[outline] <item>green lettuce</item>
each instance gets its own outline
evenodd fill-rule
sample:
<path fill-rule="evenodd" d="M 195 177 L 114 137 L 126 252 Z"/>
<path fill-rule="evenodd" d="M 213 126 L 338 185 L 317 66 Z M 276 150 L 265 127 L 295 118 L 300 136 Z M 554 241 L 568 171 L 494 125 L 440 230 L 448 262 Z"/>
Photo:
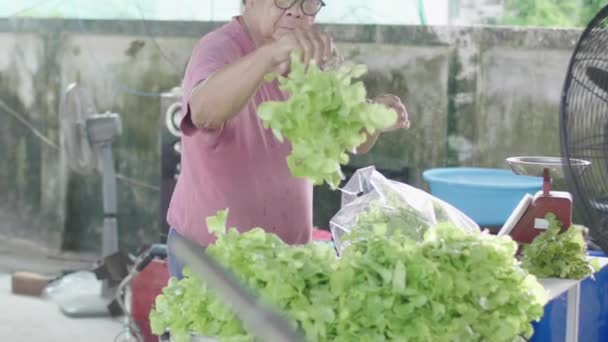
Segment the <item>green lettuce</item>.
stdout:
<path fill-rule="evenodd" d="M 269 82 L 277 78 L 282 90 L 290 94 L 289 100 L 282 102 L 265 102 L 258 107 L 258 114 L 266 128 L 270 127 L 279 141 L 287 138 L 293 147 L 287 161 L 293 176 L 310 178 L 316 185 L 326 182 L 335 189 L 342 179 L 341 166 L 348 163 L 350 153 L 367 140 L 364 130 L 371 134 L 379 130 L 392 126 L 396 121 L 396 113 L 384 105 L 367 102 L 366 90 L 362 82 L 352 82 L 367 72 L 366 65 L 346 65 L 322 71 L 314 62 L 307 67 L 301 62 L 301 54 L 297 51 L 292 54 L 291 70 L 287 77 L 273 74 L 266 78 Z"/>
<path fill-rule="evenodd" d="M 590 275 L 599 270 L 599 266 L 596 260 L 587 260 L 586 249 L 586 245 L 584 240 L 582 227 L 574 225 L 565 231 L 561 233 L 563 225 L 553 213 L 548 213 L 545 218 L 549 222 L 549 226 L 547 230 L 536 237 L 530 244 L 523 247 L 522 256 L 522 264 L 528 271 L 540 278 L 548 278 L 553 277 L 557 278 L 578 279 L 582 279 Z"/>
<path fill-rule="evenodd" d="M 389 238 L 383 229 L 368 229 L 366 238 L 345 249 L 339 260 L 334 250 L 325 245 L 288 246 L 277 237 L 258 228 L 241 234 L 234 229 L 225 229 L 225 211 L 209 219 L 218 238 L 215 244 L 208 247 L 207 253 L 229 269 L 264 301 L 282 311 L 294 327 L 302 330 L 308 342 L 335 341 L 339 342 L 364 341 L 485 341 L 510 342 L 521 336 L 532 335 L 531 321 L 540 319 L 546 299 L 546 293 L 535 277 L 522 269 L 515 258 L 516 244 L 508 237 L 498 237 L 478 232 L 466 232 L 451 224 L 441 224 L 428 228 L 418 242 L 396 230 Z M 150 316 L 152 331 L 159 335 L 170 329 L 173 341 L 188 341 L 190 334 L 215 337 L 222 341 L 253 341 L 227 306 L 206 288 L 204 281 L 186 269 L 184 280 L 173 279 L 158 297 Z"/>

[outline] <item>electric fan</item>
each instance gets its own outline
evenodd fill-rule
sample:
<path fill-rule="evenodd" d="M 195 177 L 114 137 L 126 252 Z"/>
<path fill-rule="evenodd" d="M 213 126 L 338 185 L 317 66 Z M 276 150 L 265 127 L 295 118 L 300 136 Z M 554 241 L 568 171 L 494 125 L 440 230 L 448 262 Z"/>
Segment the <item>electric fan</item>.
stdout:
<path fill-rule="evenodd" d="M 121 134 L 122 128 L 120 116 L 114 113 L 98 113 L 90 94 L 85 88 L 77 83 L 73 83 L 68 86 L 61 99 L 59 111 L 62 150 L 66 153 L 69 166 L 75 172 L 85 175 L 91 175 L 98 169 L 102 176 L 104 220 L 101 245 L 101 254 L 102 258 L 118 253 L 118 237 L 116 215 L 117 210 L 116 179 L 112 149 L 112 143 L 116 136 Z M 73 297 L 61 304 L 61 309 L 67 316 L 103 316 L 111 314 L 107 306 L 112 299 L 112 294 L 107 282 L 103 282 L 101 293 L 94 297 Z"/>
<path fill-rule="evenodd" d="M 581 211 L 581 220 L 589 229 L 592 239 L 604 252 L 608 252 L 608 5 L 597 14 L 584 31 L 577 44 L 571 59 L 562 93 L 560 116 L 560 132 L 561 154 L 566 161 L 564 169 L 569 191 L 573 194 L 575 203 Z M 571 162 L 580 159 L 592 162 L 583 173 L 579 172 L 576 163 Z"/>

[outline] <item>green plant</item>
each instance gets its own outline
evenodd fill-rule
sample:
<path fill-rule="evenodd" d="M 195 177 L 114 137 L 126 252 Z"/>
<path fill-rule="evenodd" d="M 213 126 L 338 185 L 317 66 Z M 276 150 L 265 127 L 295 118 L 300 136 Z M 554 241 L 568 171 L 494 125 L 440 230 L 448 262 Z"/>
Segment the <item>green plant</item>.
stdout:
<path fill-rule="evenodd" d="M 602 0 L 505 0 L 505 11 L 501 23 L 506 25 L 537 26 L 570 27 L 585 27 L 606 3 Z"/>

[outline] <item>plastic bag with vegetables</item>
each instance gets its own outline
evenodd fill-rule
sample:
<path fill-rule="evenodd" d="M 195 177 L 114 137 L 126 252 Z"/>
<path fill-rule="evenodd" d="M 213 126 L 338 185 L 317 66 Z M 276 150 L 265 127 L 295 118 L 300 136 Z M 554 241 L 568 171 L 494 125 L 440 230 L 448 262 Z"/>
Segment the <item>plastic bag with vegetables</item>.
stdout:
<path fill-rule="evenodd" d="M 356 171 L 349 181 L 342 189 L 342 199 L 341 208 L 335 216 L 330 220 L 330 227 L 337 249 L 339 253 L 354 240 L 364 238 L 362 233 L 374 230 L 383 230 L 389 237 L 397 228 L 401 234 L 405 234 L 416 241 L 421 241 L 426 230 L 437 223 L 451 223 L 465 230 L 480 230 L 479 226 L 470 218 L 451 205 L 431 195 L 424 191 L 408 185 L 387 179 L 371 166 Z"/>

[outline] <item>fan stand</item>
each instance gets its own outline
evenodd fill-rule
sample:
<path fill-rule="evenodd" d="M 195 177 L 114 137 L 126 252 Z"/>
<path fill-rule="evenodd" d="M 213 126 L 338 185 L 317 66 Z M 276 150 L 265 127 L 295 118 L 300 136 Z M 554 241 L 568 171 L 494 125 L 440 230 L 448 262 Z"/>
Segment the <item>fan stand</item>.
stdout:
<path fill-rule="evenodd" d="M 117 114 L 96 114 L 86 120 L 87 133 L 99 153 L 99 159 L 101 163 L 104 221 L 102 236 L 102 257 L 104 258 L 118 252 L 118 236 L 116 215 L 117 211 L 117 204 L 116 177 L 112 147 L 113 138 L 121 131 L 120 119 Z M 111 315 L 108 307 L 114 298 L 115 289 L 108 287 L 108 280 L 103 280 L 100 295 L 77 296 L 60 304 L 61 310 L 67 317 L 106 317 Z"/>

